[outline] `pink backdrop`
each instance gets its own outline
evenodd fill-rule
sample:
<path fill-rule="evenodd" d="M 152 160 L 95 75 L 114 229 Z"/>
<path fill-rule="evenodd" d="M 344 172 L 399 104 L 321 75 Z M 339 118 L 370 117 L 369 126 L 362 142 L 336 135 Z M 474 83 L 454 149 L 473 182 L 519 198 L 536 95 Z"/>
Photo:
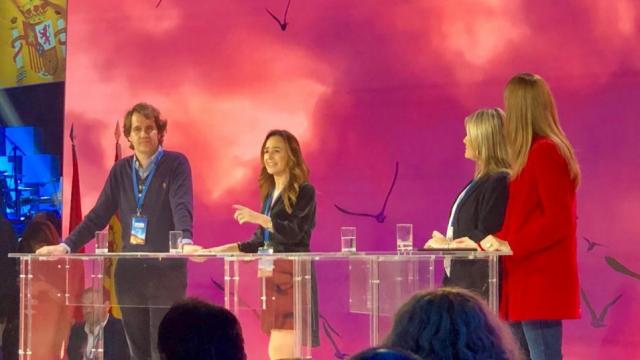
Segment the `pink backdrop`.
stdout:
<path fill-rule="evenodd" d="M 396 223 L 413 223 L 416 242 L 421 244 L 435 228 L 443 232 L 452 200 L 472 174 L 472 165 L 463 159 L 463 117 L 479 107 L 502 106 L 502 88 L 513 74 L 524 71 L 537 72 L 547 79 L 556 95 L 561 121 L 579 156 L 585 178 L 579 192 L 579 255 L 581 283 L 597 312 L 620 293 L 622 298 L 609 309 L 605 327 L 592 328 L 588 311 L 583 305 L 583 320 L 567 322 L 565 329 L 565 355 L 570 359 L 627 358 L 640 352 L 637 330 L 640 319 L 640 280 L 613 270 L 603 259 L 609 255 L 637 273 L 640 269 L 638 250 L 640 199 L 639 99 L 640 95 L 640 6 L 634 1 L 517 1 L 499 0 L 371 2 L 355 1 L 293 1 L 288 14 L 289 26 L 284 33 L 265 11 L 265 6 L 281 17 L 286 0 L 245 1 L 165 0 L 156 8 L 156 0 L 124 2 L 96 1 L 69 1 L 69 42 L 66 99 L 66 132 L 75 123 L 85 213 L 92 207 L 113 160 L 113 127 L 133 103 L 143 100 L 157 105 L 170 122 L 165 147 L 187 153 L 195 175 L 195 242 L 209 246 L 248 238 L 254 227 L 237 225 L 232 218 L 231 204 L 240 203 L 257 208 L 258 153 L 263 136 L 272 128 L 287 128 L 298 136 L 311 169 L 318 200 L 317 226 L 312 239 L 313 251 L 338 251 L 340 225 L 358 226 L 358 250 L 390 250 L 395 247 L 394 232 Z M 396 160 L 400 165 L 398 181 L 388 204 L 386 221 L 381 224 L 371 219 L 350 217 L 335 210 L 334 203 L 353 210 L 377 213 L 390 183 Z M 589 251 L 582 236 L 605 245 Z M 65 179 L 70 179 L 69 151 L 65 152 Z M 68 210 L 69 181 L 65 183 L 65 204 Z"/>

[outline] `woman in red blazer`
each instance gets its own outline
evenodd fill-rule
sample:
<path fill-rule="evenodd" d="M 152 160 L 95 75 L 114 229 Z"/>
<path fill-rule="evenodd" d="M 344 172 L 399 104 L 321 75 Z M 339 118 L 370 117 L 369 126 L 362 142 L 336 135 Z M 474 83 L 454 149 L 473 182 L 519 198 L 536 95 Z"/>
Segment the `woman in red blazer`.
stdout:
<path fill-rule="evenodd" d="M 487 251 L 503 249 L 508 242 L 514 256 L 504 258 L 500 310 L 502 316 L 511 323 L 515 333 L 520 339 L 524 352 L 528 350 L 532 359 L 562 359 L 562 320 L 580 318 L 580 309 L 576 246 L 576 188 L 580 179 L 580 172 L 573 149 L 560 126 L 554 101 L 547 83 L 538 75 L 523 73 L 512 78 L 507 85 L 504 97 L 506 114 L 505 131 L 509 148 L 512 176 L 509 188 L 509 200 L 502 230 L 497 234 L 484 240 L 481 244 Z"/>

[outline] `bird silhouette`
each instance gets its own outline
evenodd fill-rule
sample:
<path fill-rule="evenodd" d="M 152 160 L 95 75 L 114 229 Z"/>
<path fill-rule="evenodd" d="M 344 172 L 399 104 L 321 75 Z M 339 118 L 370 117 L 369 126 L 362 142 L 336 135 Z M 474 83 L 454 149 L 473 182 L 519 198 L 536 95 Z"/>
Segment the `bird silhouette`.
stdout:
<path fill-rule="evenodd" d="M 332 333 L 339 337 L 341 337 L 339 333 L 332 327 L 326 318 L 322 315 L 319 316 L 322 321 L 323 330 L 325 334 L 331 343 L 334 350 L 334 355 L 336 359 L 345 360 L 349 355 L 349 354 L 342 352 L 339 348 L 336 342 L 333 338 Z"/>
<path fill-rule="evenodd" d="M 339 211 L 348 215 L 368 217 L 373 217 L 378 223 L 382 223 L 386 220 L 385 210 L 390 196 L 395 186 L 399 171 L 399 164 L 396 160 L 395 167 L 395 173 L 392 182 L 385 199 L 382 208 L 379 213 L 375 214 L 362 213 L 350 211 L 345 209 L 339 205 L 335 204 L 334 205 Z"/>
<path fill-rule="evenodd" d="M 265 8 L 265 9 L 270 16 L 277 22 L 279 26 L 282 31 L 285 31 L 288 25 L 287 18 L 287 16 L 291 0 L 289 0 L 286 7 L 283 19 L 282 21 L 269 10 L 270 9 Z"/>
<path fill-rule="evenodd" d="M 592 251 L 595 247 L 599 246 L 604 247 L 604 245 L 603 244 L 592 241 L 586 237 L 583 237 L 583 238 L 587 243 L 588 246 L 587 251 L 588 252 Z"/>
<path fill-rule="evenodd" d="M 613 257 L 605 256 L 605 260 L 610 267 L 615 271 L 621 273 L 621 274 L 629 276 L 637 280 L 640 280 L 640 274 L 637 273 L 631 270 L 614 258 Z"/>
<path fill-rule="evenodd" d="M 622 294 L 619 295 L 611 301 L 605 305 L 598 315 L 590 302 L 583 288 L 580 288 L 581 296 L 587 307 L 589 311 L 591 318 L 591 327 L 598 328 L 605 327 L 606 325 L 604 322 L 605 318 L 610 307 L 617 303 L 622 296 Z"/>
<path fill-rule="evenodd" d="M 252 307 L 245 301 L 242 298 L 238 297 L 239 304 L 243 307 L 248 308 L 253 313 L 256 318 L 260 318 L 260 314 L 259 313 L 256 309 Z M 219 282 L 213 279 L 213 278 L 209 278 L 213 286 L 219 290 L 224 293 L 225 290 L 223 285 Z M 230 296 L 233 297 L 235 296 L 235 293 L 230 291 Z"/>

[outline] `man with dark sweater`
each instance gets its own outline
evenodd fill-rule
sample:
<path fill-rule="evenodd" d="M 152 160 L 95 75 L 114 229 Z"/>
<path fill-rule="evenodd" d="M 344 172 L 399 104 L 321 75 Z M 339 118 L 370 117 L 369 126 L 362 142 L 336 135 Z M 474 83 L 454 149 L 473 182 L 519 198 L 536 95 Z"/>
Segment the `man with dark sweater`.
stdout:
<path fill-rule="evenodd" d="M 139 103 L 126 113 L 124 121 L 124 132 L 135 154 L 118 161 L 112 168 L 95 206 L 62 244 L 41 248 L 36 254 L 58 255 L 76 251 L 93 238 L 95 232 L 103 229 L 117 210 L 122 221 L 122 252 L 167 252 L 169 248 L 169 231 L 183 231 L 182 249 L 186 254 L 201 249 L 192 242 L 193 201 L 191 172 L 189 162 L 182 153 L 163 150 L 162 145 L 168 121 L 161 118 L 158 110 L 150 104 Z M 158 324 L 172 303 L 184 297 L 186 290 L 186 262 L 179 259 L 119 259 L 115 271 L 115 285 L 117 298 L 122 311 L 124 326 L 133 360 L 160 359 L 156 349 Z"/>

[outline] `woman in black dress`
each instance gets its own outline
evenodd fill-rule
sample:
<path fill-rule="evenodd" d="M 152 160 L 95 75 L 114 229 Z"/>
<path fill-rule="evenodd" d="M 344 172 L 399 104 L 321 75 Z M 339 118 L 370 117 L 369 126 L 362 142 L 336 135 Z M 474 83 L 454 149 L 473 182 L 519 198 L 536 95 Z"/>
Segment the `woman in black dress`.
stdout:
<path fill-rule="evenodd" d="M 249 223 L 259 225 L 251 240 L 245 242 L 228 244 L 206 250 L 208 252 L 282 253 L 309 252 L 311 234 L 315 224 L 316 205 L 314 188 L 308 181 L 309 171 L 303 158 L 298 140 L 287 130 L 272 130 L 267 135 L 261 148 L 261 158 L 262 166 L 259 182 L 262 204 L 260 213 L 242 205 L 234 205 L 234 217 L 240 224 Z M 280 359 L 293 358 L 293 347 L 295 336 L 293 329 L 293 263 L 289 260 L 276 260 L 272 270 L 266 278 L 266 307 L 261 314 L 262 330 L 270 335 L 269 354 L 271 359 Z M 312 299 L 303 299 L 303 304 L 310 300 L 312 309 L 311 316 L 302 326 L 311 326 L 313 346 L 318 344 L 318 322 L 316 285 L 311 267 L 312 287 Z"/>

